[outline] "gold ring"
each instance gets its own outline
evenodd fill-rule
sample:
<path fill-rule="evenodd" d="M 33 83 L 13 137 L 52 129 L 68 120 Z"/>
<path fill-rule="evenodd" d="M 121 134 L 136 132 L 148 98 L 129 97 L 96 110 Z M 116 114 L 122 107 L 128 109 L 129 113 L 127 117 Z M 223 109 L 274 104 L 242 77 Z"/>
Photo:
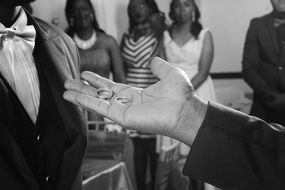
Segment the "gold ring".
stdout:
<path fill-rule="evenodd" d="M 81 80 L 83 84 L 84 83 L 86 85 L 91 85 L 85 80 Z"/>
<path fill-rule="evenodd" d="M 117 101 L 123 104 L 127 104 L 131 102 L 132 100 L 130 98 L 124 97 L 117 97 L 116 100 Z"/>
<path fill-rule="evenodd" d="M 96 94 L 97 98 L 102 99 L 108 99 L 112 97 L 113 93 L 113 91 L 108 88 L 100 88 L 96 90 Z"/>

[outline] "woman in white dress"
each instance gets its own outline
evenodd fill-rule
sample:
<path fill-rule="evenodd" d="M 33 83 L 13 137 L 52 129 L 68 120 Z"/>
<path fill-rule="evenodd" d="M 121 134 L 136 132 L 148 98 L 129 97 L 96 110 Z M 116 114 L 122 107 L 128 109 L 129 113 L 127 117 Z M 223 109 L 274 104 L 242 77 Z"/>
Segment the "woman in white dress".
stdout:
<path fill-rule="evenodd" d="M 161 55 L 162 57 L 175 66 L 180 68 L 185 71 L 198 95 L 200 97 L 206 101 L 215 101 L 215 94 L 211 77 L 209 75 L 214 53 L 213 41 L 211 32 L 207 29 L 203 29 L 203 28 L 199 21 L 200 13 L 194 0 L 172 0 L 170 4 L 170 10 L 169 15 L 173 22 L 167 31 L 164 32 L 164 38 L 163 47 Z M 180 144 L 180 154 L 184 156 L 188 155 L 189 147 L 183 144 Z M 216 189 L 208 184 L 204 185 L 200 183 L 199 187 L 195 187 L 195 189 Z M 164 139 L 161 141 L 167 144 L 166 140 Z"/>
<path fill-rule="evenodd" d="M 215 94 L 211 78 L 210 78 L 209 74 L 212 63 L 214 53 L 214 49 L 212 36 L 211 32 L 207 29 L 203 29 L 201 24 L 199 22 L 200 13 L 199 12 L 196 5 L 193 0 L 173 0 L 171 3 L 171 7 L 169 15 L 173 22 L 169 29 L 164 32 L 164 51 L 165 57 L 167 61 L 180 68 L 186 72 L 194 87 L 198 96 L 202 98 L 206 101 L 215 100 Z"/>

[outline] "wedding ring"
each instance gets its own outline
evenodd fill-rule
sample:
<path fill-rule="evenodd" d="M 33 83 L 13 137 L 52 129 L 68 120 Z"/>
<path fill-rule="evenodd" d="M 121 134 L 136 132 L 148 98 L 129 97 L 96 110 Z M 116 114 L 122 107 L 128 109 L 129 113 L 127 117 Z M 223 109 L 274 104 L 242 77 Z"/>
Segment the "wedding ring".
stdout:
<path fill-rule="evenodd" d="M 131 102 L 132 100 L 130 98 L 124 97 L 117 97 L 115 100 L 123 104 L 127 104 Z"/>
<path fill-rule="evenodd" d="M 108 88 L 100 88 L 96 90 L 96 97 L 100 99 L 107 99 L 111 98 L 113 94 L 112 90 L 111 90 Z"/>
<path fill-rule="evenodd" d="M 86 85 L 91 85 L 85 80 L 80 80 Z"/>

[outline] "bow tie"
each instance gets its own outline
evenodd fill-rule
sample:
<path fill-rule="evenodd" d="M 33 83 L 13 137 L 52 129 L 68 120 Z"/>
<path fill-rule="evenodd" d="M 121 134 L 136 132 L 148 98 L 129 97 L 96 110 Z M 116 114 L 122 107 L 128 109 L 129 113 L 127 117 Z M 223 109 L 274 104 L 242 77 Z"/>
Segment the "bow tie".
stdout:
<path fill-rule="evenodd" d="M 284 24 L 285 24 L 285 19 L 274 18 L 274 26 L 275 28 L 279 27 Z"/>
<path fill-rule="evenodd" d="M 32 52 L 34 48 L 35 42 L 36 33 L 35 28 L 31 25 L 19 28 L 13 28 L 15 29 L 9 28 L 5 28 L 5 26 L 4 25 L 0 23 L 0 50 L 3 46 L 5 40 L 6 41 L 9 39 L 18 41 L 22 39 L 25 44 L 29 49 Z"/>

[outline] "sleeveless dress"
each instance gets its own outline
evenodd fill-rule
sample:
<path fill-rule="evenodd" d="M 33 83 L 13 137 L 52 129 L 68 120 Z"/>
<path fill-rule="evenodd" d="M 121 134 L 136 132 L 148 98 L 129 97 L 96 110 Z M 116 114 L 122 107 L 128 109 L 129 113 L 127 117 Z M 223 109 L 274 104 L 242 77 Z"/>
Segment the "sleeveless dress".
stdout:
<path fill-rule="evenodd" d="M 95 73 L 106 78 L 109 78 L 111 70 L 111 62 L 109 54 L 105 49 L 98 49 L 93 46 L 89 49 L 85 50 L 83 50 L 79 48 L 79 52 L 81 60 L 80 70 L 81 72 L 86 71 L 90 71 Z"/>
<path fill-rule="evenodd" d="M 146 88 L 151 85 L 157 82 L 158 78 L 154 76 L 150 68 L 151 61 L 156 55 L 157 57 L 158 51 L 159 43 L 154 33 L 150 33 L 152 34 L 142 36 L 137 40 L 135 42 L 131 35 L 125 34 L 122 44 L 122 55 L 124 63 L 127 67 L 126 78 L 127 84 L 136 87 L 142 88 Z M 153 134 L 143 133 L 136 131 L 132 130 L 128 130 L 128 132 L 131 137 L 138 136 L 143 138 L 154 137 L 156 136 Z"/>
<path fill-rule="evenodd" d="M 203 43 L 205 35 L 209 29 L 202 29 L 197 39 L 192 38 L 182 46 L 178 46 L 172 39 L 168 31 L 164 31 L 164 47 L 167 61 L 171 64 L 185 71 L 187 75 L 190 80 L 198 73 L 198 69 L 201 55 L 202 53 Z M 205 101 L 214 101 L 216 100 L 214 88 L 212 80 L 210 76 L 196 89 L 195 88 L 196 93 L 199 97 Z M 180 145 L 180 151 L 181 155 L 188 155 L 190 147 L 182 143 Z M 207 190 L 212 190 L 219 189 L 209 184 L 205 183 L 203 187 Z M 168 138 L 171 140 L 173 139 Z"/>
<path fill-rule="evenodd" d="M 123 62 L 127 69 L 126 72 L 127 77 L 126 78 L 127 84 L 136 87 L 142 88 L 146 88 L 151 85 L 157 82 L 158 78 L 151 72 L 150 66 L 152 58 L 158 54 L 158 40 L 153 32 L 147 34 L 142 36 L 136 41 L 131 34 L 125 34 L 123 38 L 121 47 Z M 150 171 L 151 181 L 150 183 L 153 188 L 154 184 L 154 181 L 156 173 L 157 163 L 156 143 L 156 135 L 133 130 L 127 130 L 127 132 L 131 138 L 134 146 L 133 155 L 136 182 L 138 190 L 142 190 L 146 189 L 145 180 L 146 182 L 146 169 L 149 164 Z"/>
<path fill-rule="evenodd" d="M 182 46 L 181 47 L 176 44 L 172 39 L 168 31 L 164 31 L 164 45 L 167 61 L 170 63 L 186 72 L 190 80 L 198 73 L 198 68 L 201 55 L 203 46 L 204 37 L 208 29 L 203 29 L 200 33 L 198 37 L 198 39 L 192 38 Z M 209 76 L 207 80 L 196 89 L 196 94 L 201 98 L 206 101 L 215 101 L 215 93 L 212 80 Z"/>
<path fill-rule="evenodd" d="M 157 55 L 158 51 L 158 41 L 154 33 L 149 35 L 145 35 L 141 37 L 136 41 L 129 35 L 125 35 L 123 42 L 122 55 L 124 63 L 127 65 L 127 76 L 126 80 L 129 85 L 142 88 L 145 88 L 152 84 L 156 83 L 159 80 L 152 73 L 150 69 L 150 64 L 153 57 Z"/>

